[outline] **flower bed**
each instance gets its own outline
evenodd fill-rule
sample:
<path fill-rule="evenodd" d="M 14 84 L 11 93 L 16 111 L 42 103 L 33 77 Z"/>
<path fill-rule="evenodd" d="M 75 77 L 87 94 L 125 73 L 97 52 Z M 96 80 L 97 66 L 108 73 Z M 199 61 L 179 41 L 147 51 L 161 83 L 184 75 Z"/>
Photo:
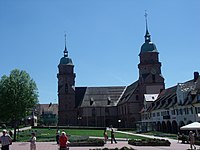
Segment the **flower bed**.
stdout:
<path fill-rule="evenodd" d="M 98 149 L 100 148 L 94 149 L 89 149 L 92 150 L 136 150 L 132 148 L 123 147 L 121 148 L 114 148 L 110 149 L 108 148 Z"/>
<path fill-rule="evenodd" d="M 100 139 L 86 139 L 88 140 L 80 141 L 73 141 L 69 143 L 69 146 L 104 146 L 104 141 Z"/>
<path fill-rule="evenodd" d="M 163 139 L 143 139 L 141 140 L 130 140 L 129 139 L 128 144 L 136 146 L 170 146 L 171 143 L 167 140 Z"/>

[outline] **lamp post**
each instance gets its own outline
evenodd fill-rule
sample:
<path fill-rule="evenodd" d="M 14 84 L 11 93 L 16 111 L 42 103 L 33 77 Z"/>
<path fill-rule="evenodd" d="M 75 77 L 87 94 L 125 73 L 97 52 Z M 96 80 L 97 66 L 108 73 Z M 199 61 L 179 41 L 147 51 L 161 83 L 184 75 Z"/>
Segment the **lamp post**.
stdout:
<path fill-rule="evenodd" d="M 88 125 L 88 106 L 86 109 L 86 116 L 87 118 L 86 117 L 87 121 L 87 127 Z"/>
<path fill-rule="evenodd" d="M 120 127 L 121 121 L 119 118 L 118 123 L 118 129 Z"/>
<path fill-rule="evenodd" d="M 78 125 L 82 125 L 81 124 L 82 117 L 80 116 L 78 116 Z"/>

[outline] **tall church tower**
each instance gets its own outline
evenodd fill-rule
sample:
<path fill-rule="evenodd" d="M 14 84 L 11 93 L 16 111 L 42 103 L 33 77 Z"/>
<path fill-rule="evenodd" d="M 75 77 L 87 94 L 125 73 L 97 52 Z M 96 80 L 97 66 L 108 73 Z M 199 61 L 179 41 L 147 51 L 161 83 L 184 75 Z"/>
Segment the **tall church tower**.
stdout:
<path fill-rule="evenodd" d="M 59 102 L 58 111 L 58 125 L 76 125 L 76 120 L 77 116 L 75 108 L 75 79 L 74 66 L 72 62 L 72 59 L 68 57 L 68 52 L 66 46 L 66 34 L 65 37 L 65 42 L 64 57 L 61 58 L 59 63 L 58 68 L 59 71 L 57 75 L 58 81 L 58 104 Z"/>
<path fill-rule="evenodd" d="M 158 93 L 165 88 L 164 81 L 164 79 L 161 73 L 161 64 L 159 61 L 159 52 L 158 52 L 155 44 L 151 42 L 151 37 L 148 30 L 147 21 L 147 15 L 145 12 L 146 29 L 146 33 L 144 37 L 145 38 L 145 42 L 141 47 L 140 53 L 139 55 L 140 59 L 140 63 L 138 64 L 139 74 L 139 79 L 140 91 L 144 94 L 154 94 Z"/>

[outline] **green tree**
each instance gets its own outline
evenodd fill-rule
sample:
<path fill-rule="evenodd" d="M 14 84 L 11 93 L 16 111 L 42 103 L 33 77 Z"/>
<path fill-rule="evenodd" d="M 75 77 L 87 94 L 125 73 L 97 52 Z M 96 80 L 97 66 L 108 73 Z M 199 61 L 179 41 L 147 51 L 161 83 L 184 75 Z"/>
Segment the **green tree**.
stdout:
<path fill-rule="evenodd" d="M 7 122 L 13 122 L 14 128 L 14 139 L 12 140 L 16 141 L 16 130 L 18 126 L 18 122 L 27 116 L 27 115 L 33 108 L 38 102 L 38 95 L 37 88 L 36 84 L 33 79 L 30 78 L 29 74 L 25 71 L 21 71 L 17 69 L 13 69 L 15 70 L 12 70 L 9 76 L 4 75 L 1 77 L 0 84 L 0 109 L 1 111 L 0 116 L 0 120 Z"/>

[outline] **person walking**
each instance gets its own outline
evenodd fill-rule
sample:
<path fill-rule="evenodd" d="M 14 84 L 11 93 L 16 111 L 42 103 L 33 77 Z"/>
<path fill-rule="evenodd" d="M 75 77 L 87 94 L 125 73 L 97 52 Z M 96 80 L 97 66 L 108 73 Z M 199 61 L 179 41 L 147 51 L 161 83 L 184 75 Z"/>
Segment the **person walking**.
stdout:
<path fill-rule="evenodd" d="M 108 139 L 108 135 L 106 129 L 104 129 L 104 135 L 103 133 L 104 137 L 104 143 L 106 144 Z"/>
<path fill-rule="evenodd" d="M 9 145 L 13 144 L 12 143 L 12 139 L 8 133 L 7 135 L 7 131 L 5 129 L 1 132 L 4 134 L 0 137 L 0 141 L 2 146 L 2 150 L 9 150 Z"/>
<path fill-rule="evenodd" d="M 180 135 L 180 132 L 178 132 L 177 135 L 177 140 L 179 144 Z"/>
<path fill-rule="evenodd" d="M 62 130 L 61 137 L 60 135 L 59 140 L 60 150 L 65 150 L 70 149 L 67 147 L 68 137 L 65 135 L 67 134 L 63 131 Z"/>
<path fill-rule="evenodd" d="M 9 134 L 12 139 L 13 132 L 10 130 L 9 131 Z"/>
<path fill-rule="evenodd" d="M 116 144 L 117 142 L 115 138 L 115 136 L 113 128 L 111 130 L 111 144 L 113 144 L 113 140 Z"/>
<path fill-rule="evenodd" d="M 194 134 L 191 130 L 189 133 L 190 147 L 192 150 L 194 146 L 194 148 L 195 150 L 196 148 L 194 144 L 195 144 L 195 132 Z"/>
<path fill-rule="evenodd" d="M 30 150 L 36 150 L 36 137 L 34 132 L 30 134 L 32 135 L 30 136 L 32 136 L 30 140 Z"/>
<path fill-rule="evenodd" d="M 59 140 L 60 132 L 57 128 L 56 133 L 56 140 L 57 144 L 59 144 Z"/>

